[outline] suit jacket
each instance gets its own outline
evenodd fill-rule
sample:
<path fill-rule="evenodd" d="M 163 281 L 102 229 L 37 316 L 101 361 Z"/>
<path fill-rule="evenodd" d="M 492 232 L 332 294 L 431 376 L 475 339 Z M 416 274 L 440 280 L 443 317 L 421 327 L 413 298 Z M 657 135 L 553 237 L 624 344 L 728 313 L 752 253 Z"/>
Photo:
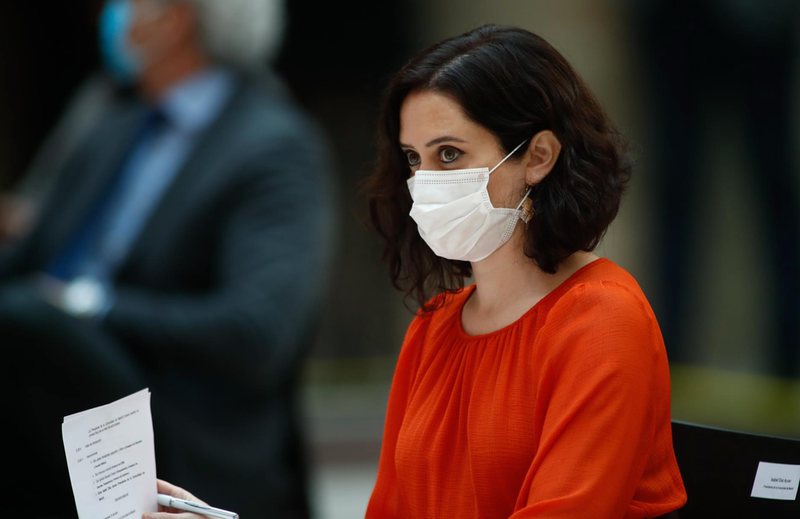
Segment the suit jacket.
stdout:
<path fill-rule="evenodd" d="M 115 303 L 100 326 L 133 353 L 144 367 L 152 390 L 159 476 L 182 486 L 216 506 L 230 507 L 246 517 L 273 516 L 302 517 L 306 512 L 302 451 L 294 409 L 295 388 L 301 360 L 310 344 L 322 302 L 334 241 L 336 187 L 332 177 L 330 148 L 318 124 L 303 113 L 277 76 L 265 74 L 258 77 L 241 75 L 237 89 L 219 117 L 206 130 L 147 221 L 120 268 L 115 281 Z M 110 110 L 64 166 L 33 233 L 0 261 L 0 283 L 46 267 L 81 225 L 96 196 L 123 161 L 144 112 L 140 103 L 130 100 Z"/>

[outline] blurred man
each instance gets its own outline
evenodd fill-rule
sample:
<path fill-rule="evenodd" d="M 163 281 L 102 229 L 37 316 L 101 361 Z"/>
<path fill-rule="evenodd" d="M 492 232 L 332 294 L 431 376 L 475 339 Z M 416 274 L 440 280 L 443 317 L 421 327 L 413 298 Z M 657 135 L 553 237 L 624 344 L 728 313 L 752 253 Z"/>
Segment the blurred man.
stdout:
<path fill-rule="evenodd" d="M 13 420 L 25 425 L 16 429 L 11 464 L 16 472 L 19 512 L 36 502 L 37 516 L 75 516 L 60 434 L 60 423 L 64 415 L 111 401 L 145 387 L 151 387 L 158 476 L 187 487 L 212 504 L 251 517 L 306 517 L 308 513 L 301 448 L 295 412 L 295 391 L 301 359 L 312 339 L 332 255 L 335 188 L 328 146 L 319 126 L 298 108 L 278 78 L 262 66 L 279 43 L 281 6 L 272 0 L 111 0 L 105 7 L 100 26 L 104 62 L 117 80 L 132 85 L 137 95 L 113 105 L 61 165 L 31 232 L 0 258 L 0 335 L 13 361 L 5 362 L 10 388 Z M 47 492 L 35 483 L 47 479 Z"/>

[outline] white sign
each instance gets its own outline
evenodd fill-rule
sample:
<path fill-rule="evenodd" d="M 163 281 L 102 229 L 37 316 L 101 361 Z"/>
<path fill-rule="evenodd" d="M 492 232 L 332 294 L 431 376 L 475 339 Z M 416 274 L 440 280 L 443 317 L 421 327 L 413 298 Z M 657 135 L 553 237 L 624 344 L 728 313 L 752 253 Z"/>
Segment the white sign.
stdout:
<path fill-rule="evenodd" d="M 754 483 L 751 493 L 751 497 L 784 500 L 795 500 L 798 492 L 798 481 L 800 481 L 800 465 L 796 465 L 762 462 L 759 463 Z"/>

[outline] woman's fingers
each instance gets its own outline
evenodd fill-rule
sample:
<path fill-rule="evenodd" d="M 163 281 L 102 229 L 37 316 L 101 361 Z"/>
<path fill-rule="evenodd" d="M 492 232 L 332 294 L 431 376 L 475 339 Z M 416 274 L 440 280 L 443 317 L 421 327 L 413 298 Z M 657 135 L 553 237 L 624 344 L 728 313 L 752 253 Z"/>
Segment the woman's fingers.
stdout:
<path fill-rule="evenodd" d="M 169 507 L 158 505 L 158 512 L 148 513 L 143 514 L 143 519 L 208 519 L 203 516 Z M 207 504 L 184 489 L 161 479 L 157 479 L 157 489 L 158 493 L 168 495 L 180 499 L 197 503 Z"/>
<path fill-rule="evenodd" d="M 143 515 L 143 519 L 208 519 L 204 517 L 193 513 L 187 512 L 182 512 L 177 514 L 164 512 L 157 512 L 155 513 L 147 513 Z"/>
<path fill-rule="evenodd" d="M 165 494 L 181 499 L 198 503 L 207 504 L 184 489 L 161 479 L 157 479 L 157 489 L 158 493 Z"/>

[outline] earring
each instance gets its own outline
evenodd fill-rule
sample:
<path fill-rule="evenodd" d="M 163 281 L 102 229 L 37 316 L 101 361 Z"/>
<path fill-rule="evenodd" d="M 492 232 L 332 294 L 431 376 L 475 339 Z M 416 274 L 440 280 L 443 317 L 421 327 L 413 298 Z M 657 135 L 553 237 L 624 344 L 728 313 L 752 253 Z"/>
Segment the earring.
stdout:
<path fill-rule="evenodd" d="M 532 200 L 530 198 L 526 198 L 523 202 L 522 207 L 522 213 L 521 218 L 527 225 L 535 213 Z"/>

